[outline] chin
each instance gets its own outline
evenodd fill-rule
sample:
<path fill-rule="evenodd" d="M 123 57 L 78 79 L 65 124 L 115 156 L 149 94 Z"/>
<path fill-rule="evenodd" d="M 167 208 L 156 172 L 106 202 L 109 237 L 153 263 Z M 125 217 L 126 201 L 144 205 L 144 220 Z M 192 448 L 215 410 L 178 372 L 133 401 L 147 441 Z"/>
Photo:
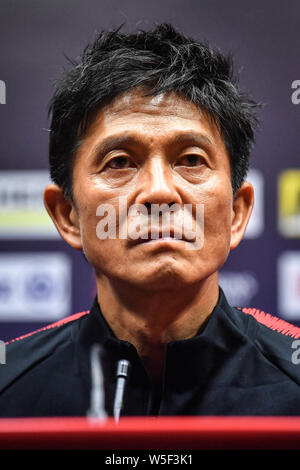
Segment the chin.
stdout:
<path fill-rule="evenodd" d="M 199 274 L 194 276 L 192 274 L 191 269 L 189 273 L 186 269 L 177 269 L 173 266 L 166 265 L 161 267 L 157 270 L 145 270 L 141 273 L 137 272 L 134 277 L 135 278 L 128 279 L 128 275 L 126 280 L 128 281 L 136 287 L 142 288 L 143 290 L 151 292 L 155 292 L 166 290 L 175 290 L 182 289 L 182 287 L 190 285 L 200 281 Z"/>

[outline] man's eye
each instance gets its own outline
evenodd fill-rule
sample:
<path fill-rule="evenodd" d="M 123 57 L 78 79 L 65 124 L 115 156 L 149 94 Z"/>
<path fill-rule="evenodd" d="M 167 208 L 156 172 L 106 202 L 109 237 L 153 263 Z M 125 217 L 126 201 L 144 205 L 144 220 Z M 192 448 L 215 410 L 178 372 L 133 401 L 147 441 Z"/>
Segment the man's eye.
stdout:
<path fill-rule="evenodd" d="M 191 155 L 186 155 L 182 157 L 178 160 L 177 164 L 190 167 L 195 167 L 200 166 L 202 165 L 204 161 L 202 156 L 194 154 L 189 154 Z"/>
<path fill-rule="evenodd" d="M 113 158 L 106 163 L 106 167 L 114 169 L 126 169 L 133 166 L 132 162 L 131 161 L 128 157 L 124 156 L 120 156 L 118 157 Z"/>

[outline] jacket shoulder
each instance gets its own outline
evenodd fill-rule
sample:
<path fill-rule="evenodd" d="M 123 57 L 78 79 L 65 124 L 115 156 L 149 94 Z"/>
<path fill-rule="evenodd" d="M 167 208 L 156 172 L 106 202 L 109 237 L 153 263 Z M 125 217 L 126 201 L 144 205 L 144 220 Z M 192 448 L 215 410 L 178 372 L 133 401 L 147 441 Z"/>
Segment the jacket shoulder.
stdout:
<path fill-rule="evenodd" d="M 61 348 L 73 341 L 73 327 L 83 319 L 87 317 L 90 311 L 89 310 L 77 313 L 45 326 L 41 328 L 6 342 L 6 364 L 1 365 L 0 388 L 1 392 L 22 375 L 39 363 L 56 352 Z"/>
<path fill-rule="evenodd" d="M 300 338 L 300 328 L 276 316 L 270 314 L 256 308 L 237 307 L 236 309 L 245 314 L 250 316 L 255 319 L 257 323 L 264 326 L 273 331 L 285 336 L 291 337 L 295 339 Z"/>
<path fill-rule="evenodd" d="M 37 330 L 35 330 L 26 334 L 13 339 L 6 342 L 6 346 L 7 345 L 32 337 L 33 339 L 40 338 L 39 333 L 48 332 L 50 332 L 55 331 L 53 332 L 63 331 L 62 329 L 58 329 L 66 325 L 71 326 L 74 321 L 90 313 L 90 310 L 85 310 L 87 311 L 79 312 L 64 318 L 58 321 L 45 326 Z M 34 335 L 38 335 L 39 336 L 34 336 Z"/>
<path fill-rule="evenodd" d="M 300 328 L 286 321 L 279 317 L 255 308 L 238 307 L 233 309 L 238 316 L 242 316 L 241 320 L 247 324 L 247 335 L 253 342 L 258 350 L 263 354 L 265 358 L 278 368 L 288 377 L 300 385 L 300 339 Z"/>

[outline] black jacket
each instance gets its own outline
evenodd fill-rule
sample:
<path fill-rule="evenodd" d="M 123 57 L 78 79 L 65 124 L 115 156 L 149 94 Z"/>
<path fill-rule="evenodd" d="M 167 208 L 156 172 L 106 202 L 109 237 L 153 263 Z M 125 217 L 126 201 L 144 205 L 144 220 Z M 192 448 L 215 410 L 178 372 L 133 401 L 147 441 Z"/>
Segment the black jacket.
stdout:
<path fill-rule="evenodd" d="M 96 299 L 90 312 L 76 314 L 28 335 L 12 341 L 7 345 L 6 364 L 0 366 L 0 417 L 33 416 L 85 416 L 90 406 L 90 347 L 96 343 L 101 344 L 105 354 L 106 407 L 108 414 L 112 416 L 116 382 L 115 377 L 117 360 L 128 359 L 131 364 L 131 373 L 126 389 L 122 415 L 300 415 L 300 365 L 291 360 L 294 350 L 291 345 L 300 335 L 300 329 L 282 320 L 254 309 L 237 309 L 229 306 L 220 288 L 219 302 L 195 338 L 168 343 L 162 396 L 158 399 L 152 388 L 145 370 L 133 345 L 115 337 L 105 320 Z"/>

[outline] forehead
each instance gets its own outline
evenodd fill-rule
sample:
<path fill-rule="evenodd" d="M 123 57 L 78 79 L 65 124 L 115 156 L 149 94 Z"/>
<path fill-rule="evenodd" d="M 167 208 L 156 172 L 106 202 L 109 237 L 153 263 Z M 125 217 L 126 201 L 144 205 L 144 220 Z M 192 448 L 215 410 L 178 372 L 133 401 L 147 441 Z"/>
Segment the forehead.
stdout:
<path fill-rule="evenodd" d="M 127 128 L 132 127 L 138 132 L 140 130 L 143 134 L 147 129 L 154 131 L 159 134 L 160 129 L 162 133 L 175 131 L 186 130 L 191 126 L 194 130 L 205 131 L 217 140 L 221 139 L 219 131 L 217 127 L 210 118 L 206 112 L 195 105 L 194 103 L 174 92 L 162 93 L 152 96 L 145 96 L 148 90 L 144 88 L 137 88 L 126 92 L 116 97 L 108 104 L 103 107 L 95 114 L 86 134 L 86 137 L 93 134 L 104 135 L 113 132 L 114 128 L 118 127 L 125 132 Z"/>
<path fill-rule="evenodd" d="M 157 94 L 153 96 L 146 96 L 147 89 L 143 88 L 138 88 L 129 91 L 117 97 L 109 104 L 102 109 L 102 114 L 106 117 L 110 116 L 115 117 L 132 113 L 140 114 L 145 112 L 151 114 L 173 115 L 184 118 L 199 119 L 201 112 L 195 105 L 195 104 L 174 92 L 165 92 Z"/>
<path fill-rule="evenodd" d="M 182 134 L 183 140 L 186 135 L 197 135 L 203 141 L 210 142 L 210 148 L 226 171 L 230 173 L 230 160 L 224 143 L 218 128 L 206 112 L 187 99 L 174 92 L 162 93 L 152 96 L 145 96 L 147 89 L 137 88 L 116 97 L 113 101 L 103 107 L 95 114 L 92 122 L 89 126 L 85 135 L 81 142 L 77 156 L 83 155 L 87 156 L 94 154 L 99 146 L 111 139 L 118 141 L 130 136 L 131 141 L 135 140 L 150 148 L 163 147 L 178 143 Z"/>

